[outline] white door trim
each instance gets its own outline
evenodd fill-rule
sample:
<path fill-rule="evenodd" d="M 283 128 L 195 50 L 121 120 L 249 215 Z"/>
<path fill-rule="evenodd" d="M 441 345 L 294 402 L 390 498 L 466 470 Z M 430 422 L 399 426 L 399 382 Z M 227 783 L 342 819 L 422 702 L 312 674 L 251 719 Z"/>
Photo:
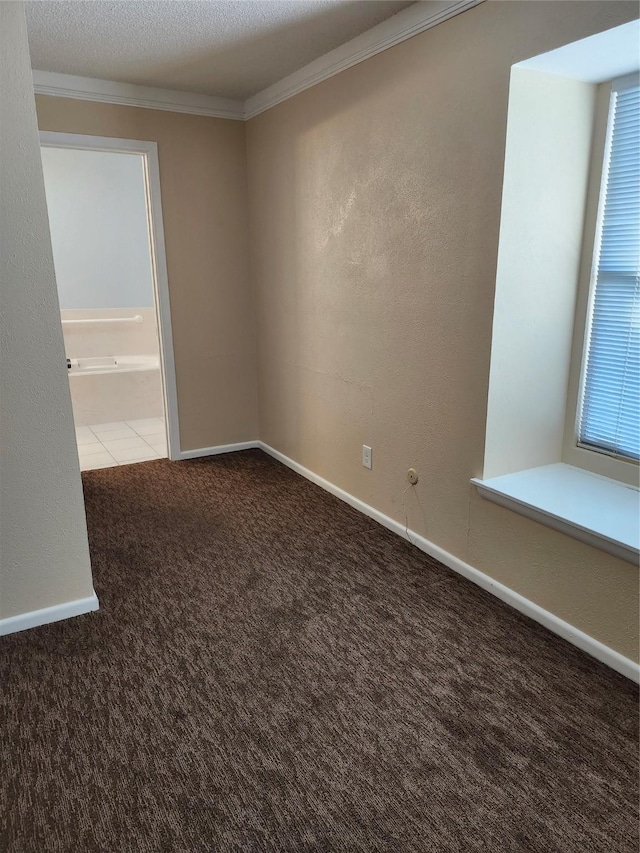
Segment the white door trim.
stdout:
<path fill-rule="evenodd" d="M 158 322 L 160 347 L 160 359 L 164 394 L 165 424 L 167 433 L 168 455 L 171 460 L 180 459 L 180 444 L 176 380 L 169 291 L 165 249 L 158 153 L 157 142 L 44 131 L 40 131 L 40 146 L 50 147 L 140 154 L 143 158 L 147 199 L 156 310 Z"/>

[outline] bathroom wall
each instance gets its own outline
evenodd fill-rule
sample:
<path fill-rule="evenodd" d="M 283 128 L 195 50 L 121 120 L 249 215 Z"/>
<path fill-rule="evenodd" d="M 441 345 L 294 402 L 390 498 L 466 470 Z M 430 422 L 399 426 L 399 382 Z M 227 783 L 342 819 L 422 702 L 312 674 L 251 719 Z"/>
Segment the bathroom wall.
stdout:
<path fill-rule="evenodd" d="M 141 155 L 125 153 L 42 147 L 41 152 L 60 305 L 62 309 L 150 307 L 154 304 L 143 160 Z"/>
<path fill-rule="evenodd" d="M 59 616 L 88 611 L 98 606 L 93 591 L 80 473 L 74 435 L 45 196 L 23 3 L 1 2 L 0 7 L 0 258 L 1 309 L 0 327 L 0 632 L 27 626 L 6 621 L 38 610 L 62 605 Z"/>
<path fill-rule="evenodd" d="M 137 306 L 132 308 L 92 309 L 61 309 L 66 356 L 70 358 L 91 357 L 98 357 L 106 355 L 159 355 L 159 343 L 155 308 Z M 130 318 L 138 315 L 142 317 L 142 323 L 117 323 L 82 325 L 68 324 L 63 321 L 98 319 Z"/>

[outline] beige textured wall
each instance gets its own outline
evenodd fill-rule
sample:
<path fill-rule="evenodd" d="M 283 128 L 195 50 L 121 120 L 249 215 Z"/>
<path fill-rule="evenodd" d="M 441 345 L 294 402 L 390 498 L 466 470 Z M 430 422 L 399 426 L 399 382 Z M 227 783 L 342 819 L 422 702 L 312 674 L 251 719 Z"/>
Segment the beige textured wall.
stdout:
<path fill-rule="evenodd" d="M 40 130 L 157 141 L 158 149 L 176 370 L 181 446 L 185 450 L 255 439 L 258 431 L 255 326 L 249 274 L 245 142 L 245 127 L 242 122 L 69 99 L 40 96 L 36 98 Z"/>
<path fill-rule="evenodd" d="M 82 490 L 67 377 L 36 119 L 23 3 L 4 2 L 0 4 L 0 470 L 0 618 L 6 618 L 95 596 L 93 591 Z"/>
<path fill-rule="evenodd" d="M 629 657 L 638 658 L 638 579 L 636 567 L 481 499 L 468 481 L 482 471 L 510 66 L 516 62 L 637 17 L 637 4 L 617 2 L 488 2 L 336 76 L 248 122 L 247 134 L 253 265 L 259 328 L 260 436 L 265 442 L 394 518 L 405 520 L 401 502 L 407 468 L 414 465 L 422 478 L 409 503 L 409 525 L 440 546 Z M 361 467 L 361 444 L 373 446 L 373 471 Z"/>

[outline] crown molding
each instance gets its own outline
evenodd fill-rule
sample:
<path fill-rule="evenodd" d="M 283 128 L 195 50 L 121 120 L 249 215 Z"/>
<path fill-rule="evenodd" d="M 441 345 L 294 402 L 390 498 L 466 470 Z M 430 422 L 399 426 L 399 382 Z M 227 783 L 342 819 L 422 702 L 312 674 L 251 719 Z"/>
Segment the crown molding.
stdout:
<path fill-rule="evenodd" d="M 428 0 L 424 2 L 418 2 L 355 38 L 251 97 L 245 103 L 245 119 L 250 119 L 305 90 L 381 52 L 480 4 L 484 0 Z"/>
<path fill-rule="evenodd" d="M 248 120 L 311 87 L 479 4 L 485 0 L 425 0 L 415 4 L 251 97 L 245 102 L 208 95 L 157 88 L 37 70 L 33 70 L 34 92 L 38 94 L 207 116 L 236 120 Z"/>
<path fill-rule="evenodd" d="M 33 70 L 34 90 L 37 94 L 123 105 L 236 120 L 244 120 L 244 105 L 241 101 L 200 94 L 149 87 L 44 71 Z"/>

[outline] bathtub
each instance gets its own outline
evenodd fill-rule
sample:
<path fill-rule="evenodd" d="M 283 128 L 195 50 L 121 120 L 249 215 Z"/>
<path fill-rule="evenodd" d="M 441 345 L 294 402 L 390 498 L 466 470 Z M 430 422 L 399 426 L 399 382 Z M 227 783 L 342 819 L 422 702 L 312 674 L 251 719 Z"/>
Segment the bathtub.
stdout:
<path fill-rule="evenodd" d="M 163 416 L 163 395 L 159 356 L 155 354 L 143 355 L 119 355 L 70 359 L 68 374 L 75 422 L 76 426 L 89 426 L 102 423 L 142 419 Z"/>

